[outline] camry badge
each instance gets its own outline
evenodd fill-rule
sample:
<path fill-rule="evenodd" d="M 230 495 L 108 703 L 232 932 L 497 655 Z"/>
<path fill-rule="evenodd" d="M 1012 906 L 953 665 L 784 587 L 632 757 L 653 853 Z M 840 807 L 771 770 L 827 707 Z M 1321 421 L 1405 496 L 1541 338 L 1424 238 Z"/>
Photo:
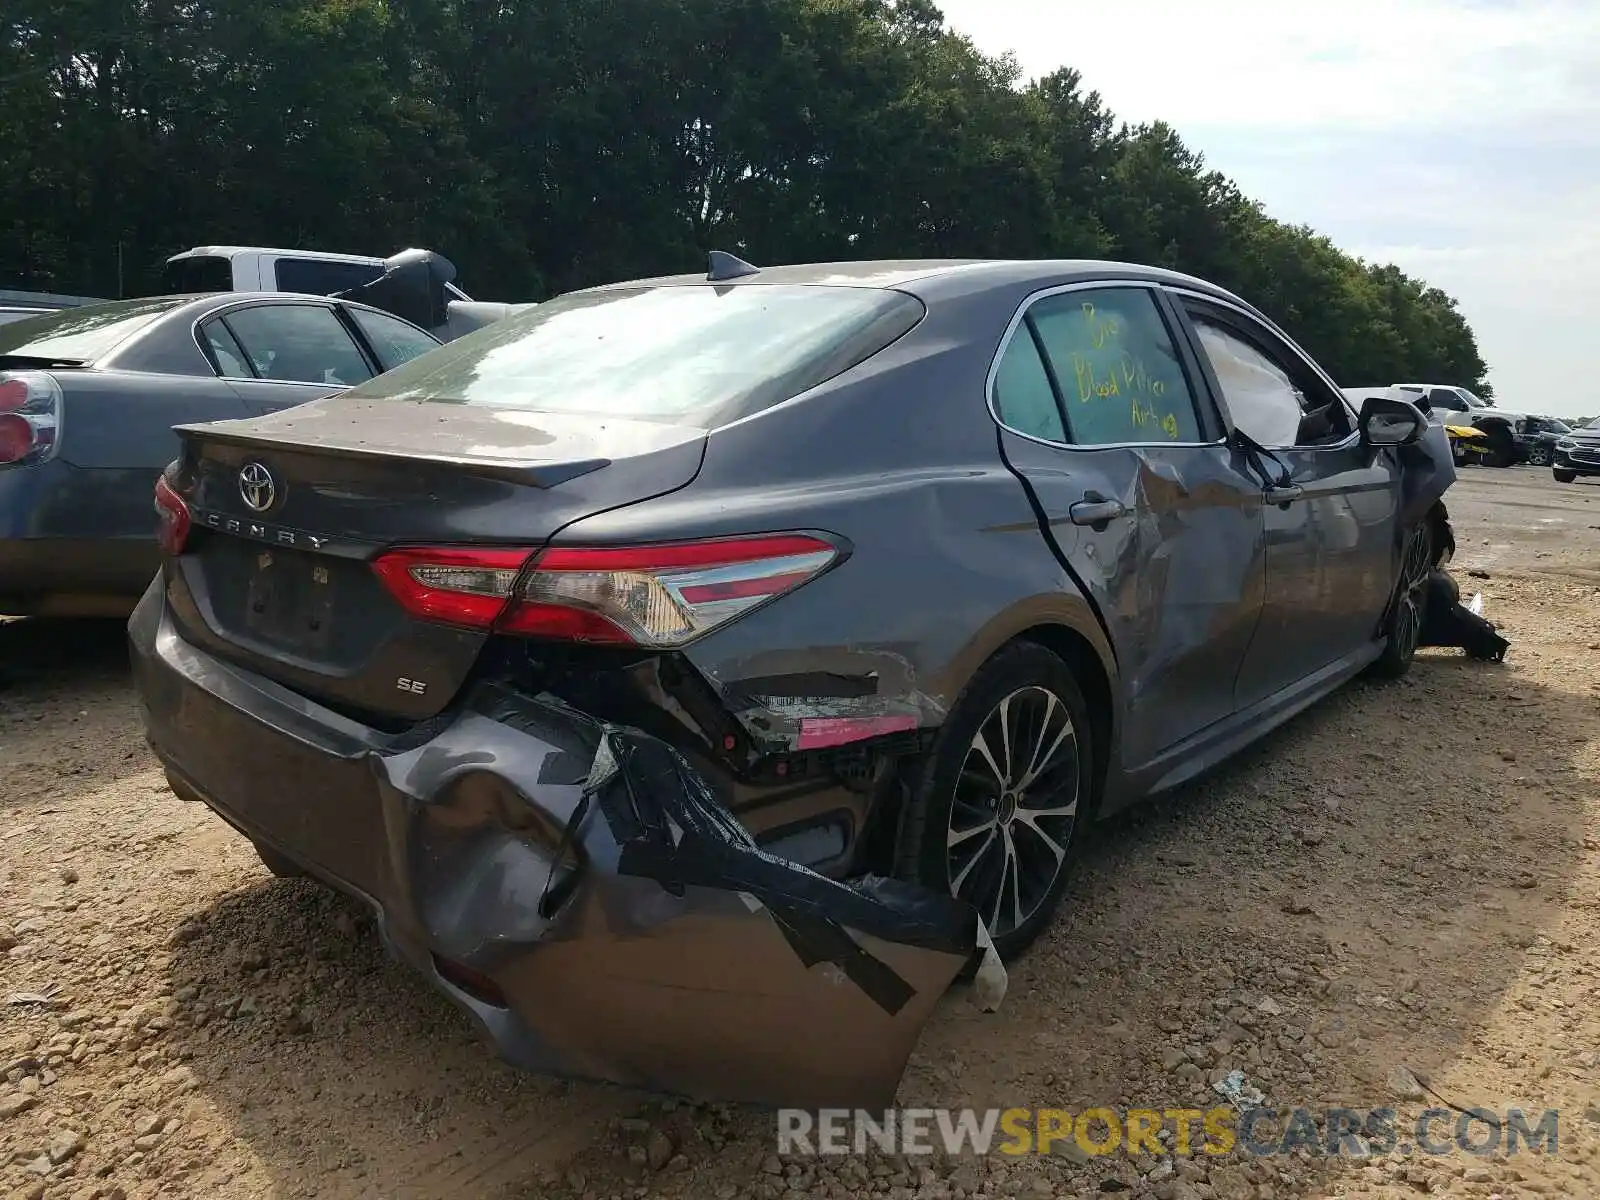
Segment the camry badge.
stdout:
<path fill-rule="evenodd" d="M 276 485 L 271 473 L 264 464 L 252 461 L 245 464 L 239 472 L 238 486 L 241 497 L 246 505 L 253 511 L 264 512 L 271 508 L 276 499 Z"/>

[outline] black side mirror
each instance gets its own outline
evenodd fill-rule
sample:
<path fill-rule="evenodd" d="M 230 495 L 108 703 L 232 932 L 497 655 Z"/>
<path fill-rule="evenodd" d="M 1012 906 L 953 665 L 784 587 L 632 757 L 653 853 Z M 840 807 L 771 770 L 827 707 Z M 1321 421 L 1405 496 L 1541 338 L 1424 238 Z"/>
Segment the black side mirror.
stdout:
<path fill-rule="evenodd" d="M 338 293 L 340 297 L 364 303 L 391 313 L 424 329 L 433 329 L 444 324 L 448 318 L 446 285 L 456 278 L 456 269 L 448 259 L 431 251 L 413 248 L 401 251 L 385 260 L 383 274 L 370 283 Z"/>
<path fill-rule="evenodd" d="M 1381 396 L 1371 396 L 1366 399 L 1360 412 L 1359 427 L 1363 442 L 1372 446 L 1406 446 L 1416 443 L 1427 429 L 1428 421 L 1417 406 L 1410 401 Z"/>

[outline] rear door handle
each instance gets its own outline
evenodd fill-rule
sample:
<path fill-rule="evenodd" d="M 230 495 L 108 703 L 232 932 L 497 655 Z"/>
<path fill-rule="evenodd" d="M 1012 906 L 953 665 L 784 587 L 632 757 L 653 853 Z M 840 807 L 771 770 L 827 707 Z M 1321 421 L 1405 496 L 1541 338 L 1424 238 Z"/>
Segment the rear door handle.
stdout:
<path fill-rule="evenodd" d="M 1072 522 L 1080 526 L 1092 526 L 1102 530 L 1109 521 L 1126 515 L 1126 507 L 1118 500 L 1091 495 L 1083 500 L 1075 503 L 1069 508 L 1069 515 Z"/>
<path fill-rule="evenodd" d="M 1286 505 L 1302 497 L 1304 489 L 1299 485 L 1290 484 L 1282 486 L 1270 486 L 1265 489 L 1265 495 L 1268 502 L 1273 504 Z"/>

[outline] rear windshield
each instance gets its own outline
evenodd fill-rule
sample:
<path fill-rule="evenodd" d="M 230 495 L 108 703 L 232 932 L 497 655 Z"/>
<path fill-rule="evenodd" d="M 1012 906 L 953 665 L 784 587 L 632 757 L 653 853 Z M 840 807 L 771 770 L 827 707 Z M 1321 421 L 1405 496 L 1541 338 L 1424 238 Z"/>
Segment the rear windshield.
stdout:
<path fill-rule="evenodd" d="M 163 291 L 167 294 L 191 294 L 234 290 L 231 261 L 225 257 L 208 255 L 170 259 L 163 268 Z"/>
<path fill-rule="evenodd" d="M 91 362 L 109 352 L 119 344 L 184 302 L 187 298 L 159 297 L 104 303 L 65 309 L 0 326 L 0 356 L 23 356 L 74 362 Z"/>
<path fill-rule="evenodd" d="M 667 285 L 570 294 L 504 319 L 345 393 L 352 397 L 386 397 L 662 421 L 711 428 L 798 395 L 883 349 L 918 323 L 924 311 L 921 302 L 907 294 L 880 289 L 813 285 L 717 285 Z"/>

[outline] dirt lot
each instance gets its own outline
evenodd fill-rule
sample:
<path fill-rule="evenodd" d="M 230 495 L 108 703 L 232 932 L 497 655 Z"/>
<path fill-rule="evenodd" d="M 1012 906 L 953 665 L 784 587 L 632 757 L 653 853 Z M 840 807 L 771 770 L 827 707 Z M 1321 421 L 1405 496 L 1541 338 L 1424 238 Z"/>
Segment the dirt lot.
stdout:
<path fill-rule="evenodd" d="M 51 1002 L 0 1004 L 0 1195 L 67 1197 L 400 1197 L 893 1195 L 902 1198 L 1129 1196 L 1600 1195 L 1600 586 L 1600 486 L 1555 487 L 1544 472 L 1471 469 L 1449 498 L 1461 543 L 1456 572 L 1514 641 L 1504 667 L 1430 651 L 1401 685 L 1354 684 L 1206 783 L 1093 833 L 1064 914 L 1015 971 L 1002 1011 L 985 1016 L 957 989 L 926 1033 L 900 1092 L 903 1105 L 1205 1107 L 1219 1103 L 1208 1082 L 1235 1066 L 1276 1105 L 1432 1106 L 1560 1108 L 1560 1154 L 1347 1159 L 992 1157 L 983 1160 L 778 1162 L 770 1113 L 672 1105 L 611 1089 L 516 1074 L 492 1060 L 449 1004 L 385 958 L 364 915 L 308 884 L 272 880 L 240 837 L 168 792 L 140 736 L 117 628 L 3 625 L 0 646 L 0 995 L 47 993 Z"/>

